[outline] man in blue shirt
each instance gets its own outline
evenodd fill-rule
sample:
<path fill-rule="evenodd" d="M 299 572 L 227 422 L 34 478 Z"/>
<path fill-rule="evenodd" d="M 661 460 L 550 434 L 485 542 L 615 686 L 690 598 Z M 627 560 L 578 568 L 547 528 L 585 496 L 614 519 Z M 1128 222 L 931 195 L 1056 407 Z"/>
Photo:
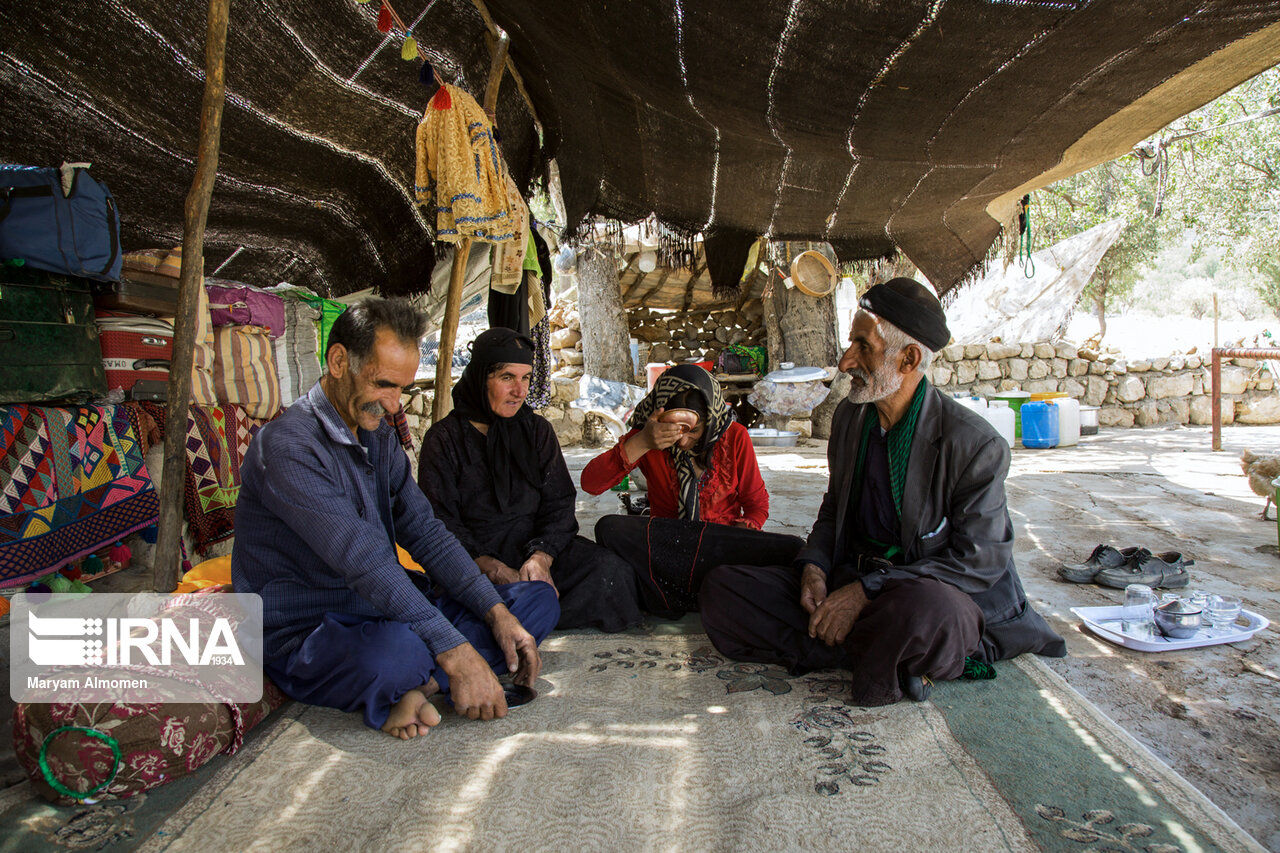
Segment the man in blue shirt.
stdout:
<path fill-rule="evenodd" d="M 403 390 L 414 381 L 426 319 L 405 300 L 369 299 L 350 308 L 335 323 L 328 338 L 325 373 L 311 390 L 255 436 L 242 465 L 232 572 L 235 591 L 258 593 L 263 599 L 264 671 L 285 693 L 300 701 L 363 713 L 365 723 L 404 740 L 426 732 L 441 719 L 427 697 L 438 691 L 448 692 L 455 710 L 475 720 L 506 716 L 507 706 L 495 670 L 510 671 L 518 685 L 532 686 L 541 668 L 538 646 L 560 618 L 554 588 L 540 581 L 492 585 L 436 515 L 414 480 L 407 457 L 385 416 L 397 412 Z M 398 564 L 397 542 L 426 570 L 416 581 Z"/>

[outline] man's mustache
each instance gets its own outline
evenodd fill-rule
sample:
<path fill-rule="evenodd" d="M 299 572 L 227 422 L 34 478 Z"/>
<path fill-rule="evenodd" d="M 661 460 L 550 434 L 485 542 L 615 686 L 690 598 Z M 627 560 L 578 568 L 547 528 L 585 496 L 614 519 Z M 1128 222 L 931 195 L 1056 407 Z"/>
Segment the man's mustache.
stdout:
<path fill-rule="evenodd" d="M 362 412 L 375 416 L 383 416 L 387 413 L 381 403 L 377 402 L 371 402 L 361 407 Z"/>

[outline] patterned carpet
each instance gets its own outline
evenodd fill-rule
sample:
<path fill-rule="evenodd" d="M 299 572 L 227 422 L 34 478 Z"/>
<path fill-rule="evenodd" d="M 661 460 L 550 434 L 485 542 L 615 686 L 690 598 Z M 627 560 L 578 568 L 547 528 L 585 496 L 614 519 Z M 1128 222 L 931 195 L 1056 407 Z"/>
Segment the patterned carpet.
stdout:
<path fill-rule="evenodd" d="M 1008 850 L 1262 850 L 1224 815 L 1034 659 L 1000 664 L 994 681 L 939 684 L 931 702 L 865 710 L 843 704 L 844 680 L 837 671 L 792 678 L 778 668 L 724 661 L 701 635 L 613 635 L 571 632 L 547 640 L 539 700 L 494 723 L 473 723 L 446 712 L 444 722 L 430 734 L 405 744 L 364 728 L 355 716 L 293 702 L 251 735 L 242 753 L 134 800 L 61 810 L 11 792 L 0 800 L 0 823 L 17 830 L 0 843 L 0 851 L 45 848 L 129 850 L 311 850 L 340 846 L 374 850 L 925 849 Z"/>
<path fill-rule="evenodd" d="M 18 585 L 57 569 L 156 521 L 159 500 L 143 461 L 143 450 L 123 406 L 52 407 L 16 405 L 0 407 L 0 586 Z"/>

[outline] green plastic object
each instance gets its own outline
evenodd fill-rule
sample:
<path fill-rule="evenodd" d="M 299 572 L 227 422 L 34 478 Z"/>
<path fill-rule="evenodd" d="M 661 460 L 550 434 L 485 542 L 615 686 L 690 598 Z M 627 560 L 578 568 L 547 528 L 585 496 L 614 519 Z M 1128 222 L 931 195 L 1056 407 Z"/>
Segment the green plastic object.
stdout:
<path fill-rule="evenodd" d="M 1274 493 L 1274 501 L 1276 506 L 1277 518 L 1277 547 L 1280 548 L 1280 477 L 1276 477 L 1271 483 Z"/>
<path fill-rule="evenodd" d="M 1022 435 L 1022 425 L 1020 409 L 1024 403 L 1028 402 L 1031 393 L 1023 391 L 1003 391 L 991 395 L 991 399 L 1005 400 L 1013 411 L 1015 415 L 1015 441 L 1020 440 Z"/>
<path fill-rule="evenodd" d="M 630 490 L 630 486 L 629 475 L 624 475 L 621 481 L 610 489 L 611 491 L 620 492 L 625 492 Z"/>
<path fill-rule="evenodd" d="M 42 742 L 38 756 L 38 765 L 46 782 L 58 793 L 76 800 L 86 800 L 105 788 L 114 780 L 122 763 L 123 751 L 117 740 L 110 735 L 95 729 L 78 726 L 62 726 L 49 733 Z M 79 732 L 87 736 L 103 741 L 111 749 L 113 757 L 113 765 L 106 779 L 86 792 L 78 792 L 71 789 L 54 776 L 47 762 L 47 751 L 51 742 L 56 736 L 66 732 Z"/>

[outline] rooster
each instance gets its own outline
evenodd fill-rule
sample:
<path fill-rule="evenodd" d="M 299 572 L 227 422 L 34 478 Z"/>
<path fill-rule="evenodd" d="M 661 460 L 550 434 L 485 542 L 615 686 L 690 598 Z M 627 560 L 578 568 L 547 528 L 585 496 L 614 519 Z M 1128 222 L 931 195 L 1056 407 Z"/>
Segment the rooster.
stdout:
<path fill-rule="evenodd" d="M 1241 455 L 1241 467 L 1248 480 L 1251 489 L 1257 494 L 1266 498 L 1266 503 L 1262 512 L 1262 519 L 1267 521 L 1267 512 L 1271 505 L 1274 494 L 1273 479 L 1280 475 L 1280 455 L 1262 455 L 1256 454 L 1246 449 Z M 1280 506 L 1277 506 L 1278 513 L 1280 513 Z"/>

